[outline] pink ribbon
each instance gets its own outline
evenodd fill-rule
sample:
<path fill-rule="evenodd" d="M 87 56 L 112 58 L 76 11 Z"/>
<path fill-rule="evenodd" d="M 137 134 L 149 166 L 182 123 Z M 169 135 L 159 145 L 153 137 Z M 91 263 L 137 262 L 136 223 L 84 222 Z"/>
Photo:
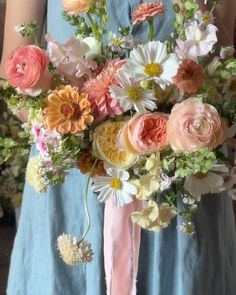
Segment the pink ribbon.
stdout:
<path fill-rule="evenodd" d="M 136 295 L 136 280 L 138 268 L 138 263 L 140 243 L 141 228 L 135 224 L 132 223 L 131 218 L 131 213 L 135 211 L 140 211 L 141 207 L 141 202 L 135 199 L 133 202 L 123 207 L 116 207 L 111 197 L 105 204 L 104 223 L 104 258 L 107 289 L 107 295 Z"/>

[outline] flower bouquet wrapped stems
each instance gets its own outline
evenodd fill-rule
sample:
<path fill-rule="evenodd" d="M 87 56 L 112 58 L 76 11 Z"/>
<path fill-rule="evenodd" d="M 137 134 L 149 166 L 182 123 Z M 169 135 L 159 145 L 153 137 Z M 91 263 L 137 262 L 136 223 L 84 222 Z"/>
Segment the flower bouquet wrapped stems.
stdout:
<path fill-rule="evenodd" d="M 221 150 L 236 133 L 236 61 L 233 57 L 233 47 L 220 47 L 217 43 L 217 28 L 214 23 L 213 12 L 218 1 L 214 1 L 211 11 L 201 11 L 195 0 L 184 0 L 180 4 L 174 4 L 175 17 L 174 26 L 176 33 L 164 42 L 157 41 L 158 35 L 154 36 L 155 27 L 153 19 L 166 14 L 165 5 L 161 2 L 143 3 L 132 12 L 133 24 L 138 25 L 143 22 L 148 22 L 147 40 L 141 42 L 131 35 L 130 28 L 118 28 L 118 34 L 106 30 L 108 20 L 105 1 L 64 1 L 63 18 L 76 28 L 75 36 L 63 44 L 57 43 L 50 34 L 45 37 L 48 43 L 47 51 L 35 45 L 22 46 L 11 53 L 5 64 L 7 79 L 5 88 L 1 87 L 1 96 L 5 98 L 10 108 L 15 112 L 24 107 L 28 112 L 28 122 L 24 125 L 25 131 L 29 136 L 29 142 L 36 144 L 40 155 L 30 158 L 27 170 L 27 177 L 32 186 L 39 192 L 46 192 L 48 184 L 55 185 L 63 182 L 70 168 L 77 167 L 83 173 L 89 175 L 85 194 L 85 208 L 88 224 L 82 237 L 78 238 L 65 234 L 58 238 L 58 248 L 64 261 L 73 265 L 92 261 L 93 252 L 90 244 L 84 240 L 92 222 L 87 203 L 89 185 L 98 194 L 98 202 L 110 202 L 108 213 L 115 208 L 127 208 L 133 223 L 151 231 L 159 231 L 169 226 L 173 218 L 179 213 L 183 218 L 183 225 L 177 229 L 192 235 L 195 231 L 192 218 L 202 197 L 206 194 L 229 190 L 230 194 L 235 194 L 234 186 L 236 182 L 235 169 L 227 157 Z M 24 24 L 16 29 L 23 35 L 30 33 L 31 27 Z M 177 208 L 177 200 L 183 203 L 183 209 Z M 161 194 L 163 198 L 156 198 L 157 194 Z"/>

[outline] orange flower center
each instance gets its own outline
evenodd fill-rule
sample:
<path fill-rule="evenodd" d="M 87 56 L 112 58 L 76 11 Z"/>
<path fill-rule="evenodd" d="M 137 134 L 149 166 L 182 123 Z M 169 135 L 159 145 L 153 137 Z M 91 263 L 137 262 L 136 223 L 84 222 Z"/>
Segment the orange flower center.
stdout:
<path fill-rule="evenodd" d="M 116 178 L 112 178 L 110 181 L 110 186 L 114 189 L 121 189 L 122 187 L 122 183 L 120 179 Z"/>
<path fill-rule="evenodd" d="M 211 22 L 212 21 L 212 17 L 209 15 L 204 15 L 202 18 L 204 22 Z"/>
<path fill-rule="evenodd" d="M 151 63 L 146 65 L 144 70 L 146 74 L 147 74 L 152 77 L 157 76 L 159 76 L 162 72 L 163 71 L 161 65 L 157 63 Z"/>
<path fill-rule="evenodd" d="M 191 68 L 185 68 L 186 69 L 183 69 L 182 73 L 182 77 L 185 81 L 186 80 L 192 79 L 194 72 Z"/>

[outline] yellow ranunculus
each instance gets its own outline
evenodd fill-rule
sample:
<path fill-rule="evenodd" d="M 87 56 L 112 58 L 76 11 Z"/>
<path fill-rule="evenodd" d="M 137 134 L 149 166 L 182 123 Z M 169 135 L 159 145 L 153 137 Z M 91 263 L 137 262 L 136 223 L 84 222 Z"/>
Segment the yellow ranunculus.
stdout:
<path fill-rule="evenodd" d="M 97 127 L 94 134 L 94 146 L 95 150 L 98 154 L 101 159 L 116 167 L 122 168 L 126 168 L 132 166 L 136 160 L 137 156 L 123 150 L 118 149 L 116 143 L 118 134 L 121 128 L 124 126 L 125 122 L 117 122 L 107 121 Z"/>

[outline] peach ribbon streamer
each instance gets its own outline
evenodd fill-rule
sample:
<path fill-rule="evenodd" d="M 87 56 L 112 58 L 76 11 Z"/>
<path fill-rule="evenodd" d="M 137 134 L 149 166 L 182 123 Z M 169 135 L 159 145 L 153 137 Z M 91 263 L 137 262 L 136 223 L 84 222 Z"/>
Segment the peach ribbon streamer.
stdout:
<path fill-rule="evenodd" d="M 138 269 L 138 263 L 140 243 L 141 228 L 137 225 L 132 223 L 131 218 L 131 213 L 135 211 L 140 211 L 142 203 L 136 199 L 131 203 L 123 207 L 116 207 L 111 197 L 105 204 L 104 221 L 104 260 L 106 277 L 107 291 L 107 295 L 136 295 L 136 280 Z"/>

